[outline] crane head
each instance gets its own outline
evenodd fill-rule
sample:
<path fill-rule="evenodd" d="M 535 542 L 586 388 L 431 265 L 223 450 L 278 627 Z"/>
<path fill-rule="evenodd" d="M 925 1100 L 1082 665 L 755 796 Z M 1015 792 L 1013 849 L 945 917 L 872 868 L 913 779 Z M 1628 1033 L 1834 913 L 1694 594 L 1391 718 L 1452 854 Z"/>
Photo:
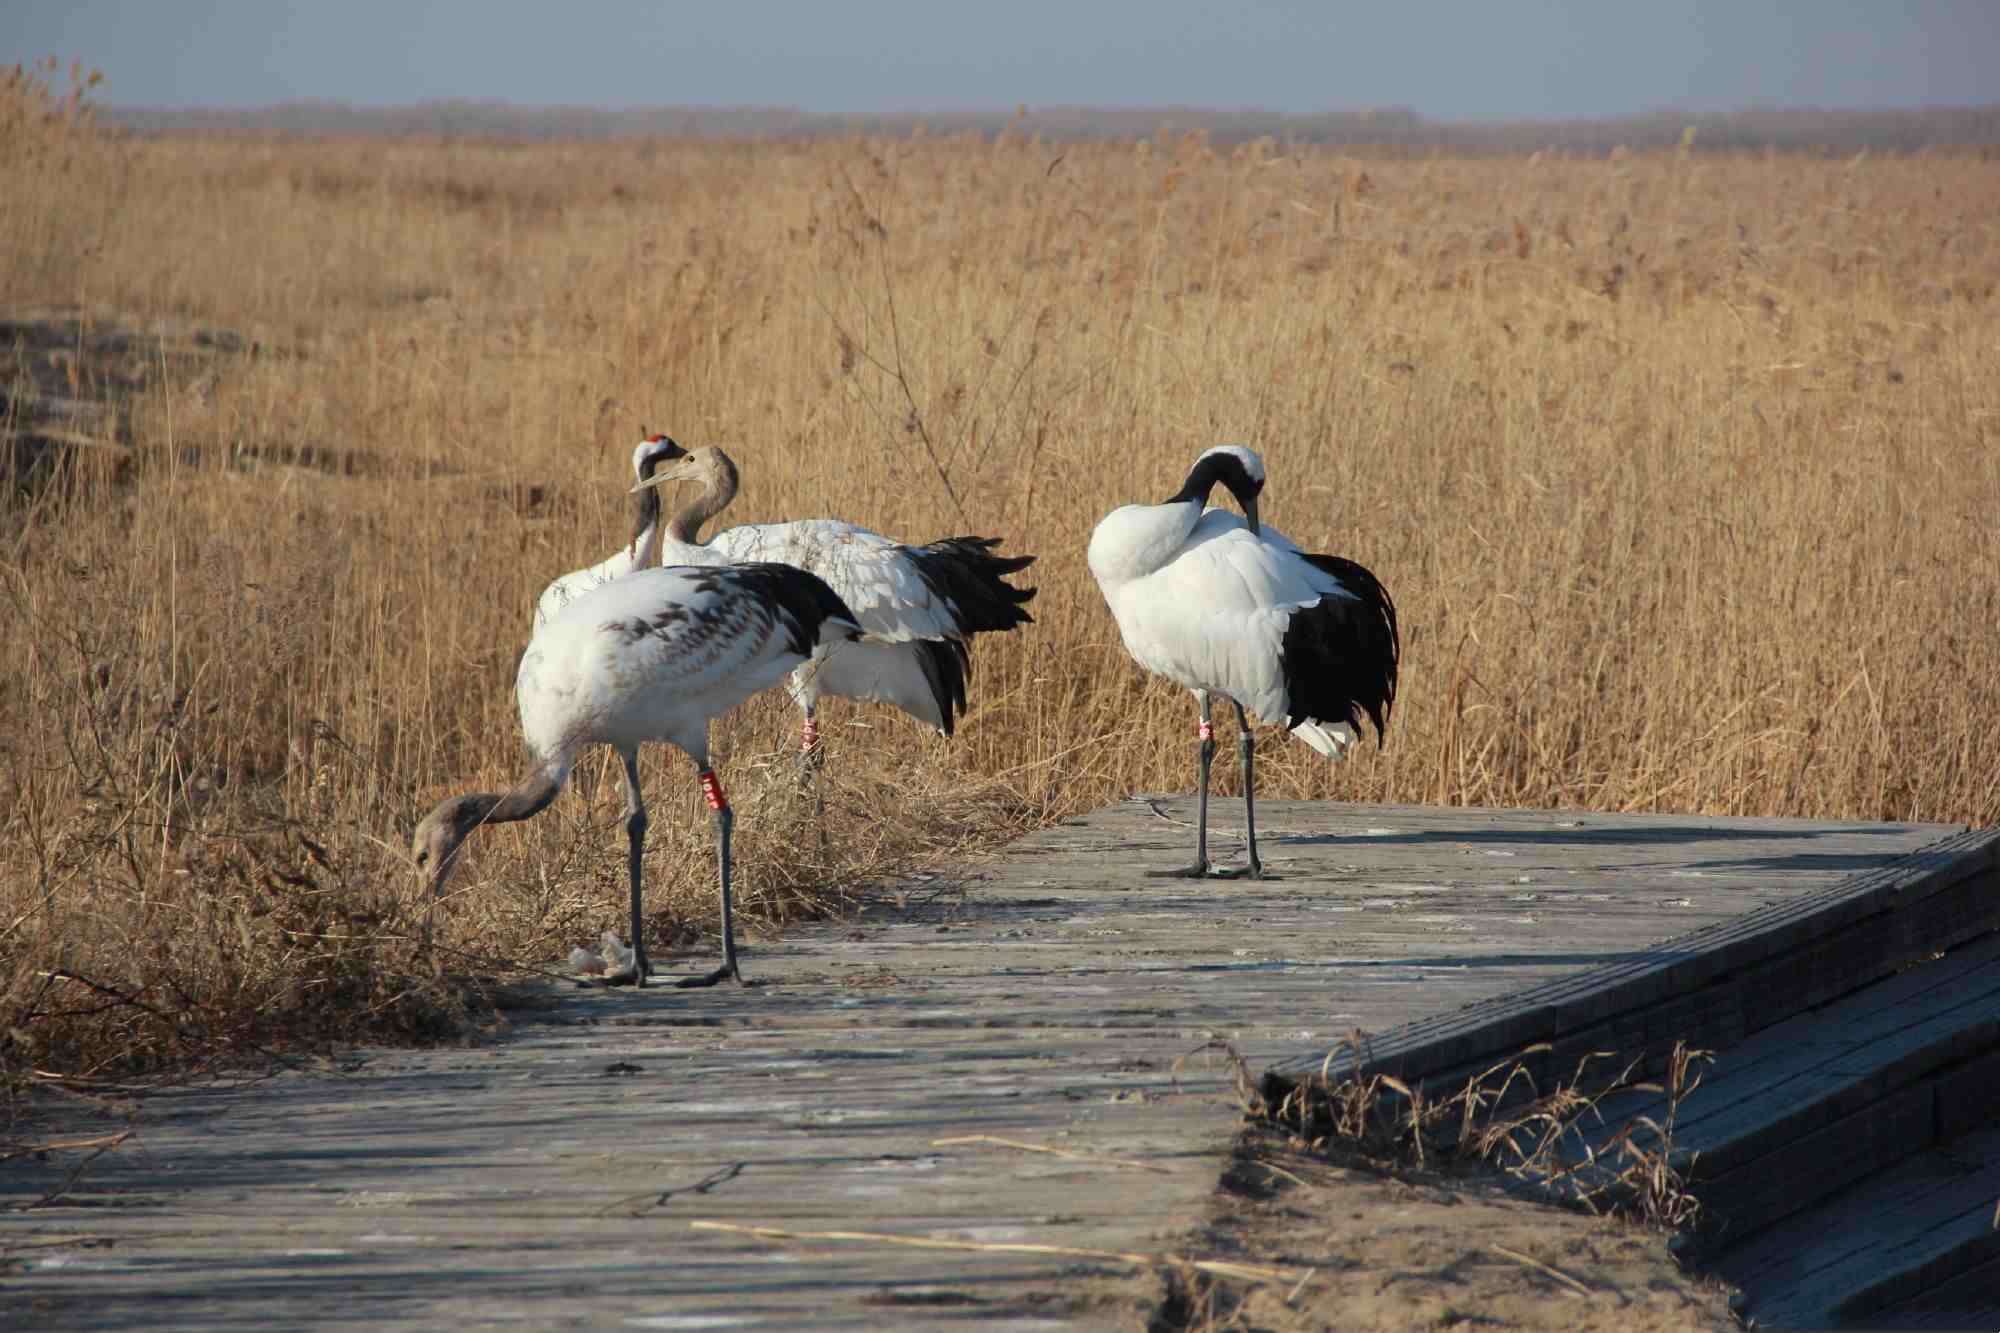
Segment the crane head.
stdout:
<path fill-rule="evenodd" d="M 657 467 L 632 488 L 633 492 L 680 481 L 694 481 L 702 483 L 709 491 L 734 496 L 738 482 L 738 473 L 733 461 L 723 450 L 714 446 L 703 446 L 691 451 L 680 451 L 682 456 L 663 467 Z"/>
<path fill-rule="evenodd" d="M 688 456 L 687 452 L 666 434 L 649 434 L 635 447 L 632 459 L 632 467 L 636 482 L 643 483 L 651 476 L 658 465 Z"/>
<path fill-rule="evenodd" d="M 1217 477 L 1236 494 L 1239 486 L 1261 491 L 1266 479 L 1265 467 L 1259 454 L 1246 445 L 1228 444 L 1210 447 L 1196 458 L 1197 467 L 1206 459 L 1216 458 L 1220 469 Z"/>
<path fill-rule="evenodd" d="M 1173 499 L 1178 500 L 1205 500 L 1211 488 L 1219 482 L 1228 490 L 1244 512 L 1248 529 L 1253 534 L 1259 533 L 1258 499 L 1265 485 L 1266 473 L 1260 456 L 1247 446 L 1234 444 L 1211 447 L 1198 456 L 1182 490 Z"/>
<path fill-rule="evenodd" d="M 492 804 L 493 798 L 478 793 L 445 799 L 431 810 L 418 825 L 412 837 L 411 850 L 416 869 L 429 883 L 433 899 L 440 895 L 446 880 L 455 865 L 458 851 L 466 836 L 483 821 Z"/>

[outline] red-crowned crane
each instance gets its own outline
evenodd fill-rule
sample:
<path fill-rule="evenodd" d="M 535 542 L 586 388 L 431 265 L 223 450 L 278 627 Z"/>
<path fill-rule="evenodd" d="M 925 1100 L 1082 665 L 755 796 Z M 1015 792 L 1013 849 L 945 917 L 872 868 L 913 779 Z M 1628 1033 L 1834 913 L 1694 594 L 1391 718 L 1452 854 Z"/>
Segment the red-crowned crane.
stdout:
<path fill-rule="evenodd" d="M 805 569 L 824 579 L 854 611 L 864 633 L 861 640 L 823 645 L 814 662 L 792 674 L 790 692 L 803 711 L 801 748 L 811 762 L 818 758 L 815 706 L 822 694 L 889 703 L 949 736 L 965 706 L 971 637 L 977 633 L 1010 631 L 1032 619 L 1023 606 L 1035 593 L 1005 581 L 1034 562 L 1034 555 L 1003 557 L 992 553 L 1000 538 L 956 536 L 920 546 L 905 545 L 850 522 L 826 518 L 735 526 L 702 540 L 699 529 L 730 505 L 738 490 L 736 464 L 720 448 L 702 447 L 689 452 L 660 437 L 635 453 L 636 492 L 644 495 L 669 482 L 696 481 L 702 491 L 665 524 L 660 559 L 680 563 L 775 561 Z M 649 534 L 643 509 L 635 549 Z"/>
<path fill-rule="evenodd" d="M 594 565 L 565 574 L 548 584 L 538 598 L 535 619 L 536 631 L 574 598 L 658 560 L 658 548 L 650 545 L 659 535 L 660 498 L 656 489 L 635 487 L 637 510 L 631 542 Z M 642 484 L 650 478 L 659 463 L 686 455 L 666 435 L 654 434 L 641 441 L 634 449 L 632 467 L 635 479 Z M 715 562 L 703 560 L 691 563 L 706 564 Z"/>
<path fill-rule="evenodd" d="M 708 758 L 708 722 L 807 662 L 819 647 L 860 633 L 855 615 L 820 578 L 785 564 L 755 563 L 719 567 L 644 568 L 580 594 L 540 625 L 518 663 L 516 689 L 521 728 L 534 762 L 526 774 L 505 793 L 476 792 L 449 798 L 430 811 L 416 829 L 411 846 L 419 871 L 428 875 L 435 903 L 466 837 L 480 826 L 529 818 L 547 807 L 560 790 L 582 749 L 596 743 L 611 745 L 623 762 L 627 791 L 632 982 L 643 987 L 649 970 L 642 934 L 642 851 L 648 818 L 640 790 L 637 755 L 640 743 L 666 740 L 694 760 L 717 834 L 724 959 L 718 970 L 679 985 L 712 985 L 728 977 L 741 982 L 733 934 L 730 849 L 733 814 Z"/>
<path fill-rule="evenodd" d="M 1200 778 L 1195 864 L 1165 875 L 1265 878 L 1254 834 L 1254 738 L 1245 708 L 1266 720 L 1280 720 L 1296 736 L 1330 758 L 1341 758 L 1360 733 L 1363 712 L 1374 723 L 1379 746 L 1396 692 L 1400 643 L 1395 607 L 1371 571 L 1342 557 L 1304 552 L 1283 535 L 1260 525 L 1257 510 L 1266 475 L 1259 455 L 1243 445 L 1223 445 L 1200 454 L 1180 491 L 1160 504 L 1126 504 L 1107 515 L 1093 531 L 1086 559 L 1119 626 L 1124 645 L 1138 664 L 1193 691 L 1197 698 Z M 1206 833 L 1209 781 L 1214 749 L 1210 695 L 1226 696 L 1237 710 L 1249 847 L 1247 866 L 1237 870 L 1210 870 Z M 1203 507 L 1218 482 L 1236 498 L 1245 515 Z"/>

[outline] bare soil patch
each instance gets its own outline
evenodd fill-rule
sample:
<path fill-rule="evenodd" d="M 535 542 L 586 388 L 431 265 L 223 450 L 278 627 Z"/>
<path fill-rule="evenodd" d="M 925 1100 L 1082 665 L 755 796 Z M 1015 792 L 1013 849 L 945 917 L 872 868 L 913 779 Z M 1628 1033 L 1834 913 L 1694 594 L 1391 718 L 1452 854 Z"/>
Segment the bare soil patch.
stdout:
<path fill-rule="evenodd" d="M 1329 1158 L 1302 1151 L 1279 1132 L 1260 1127 L 1246 1130 L 1207 1224 L 1188 1249 L 1307 1272 L 1301 1283 L 1246 1285 L 1172 1276 L 1164 1283 L 1148 1325 L 1155 1329 L 1383 1330 L 1398 1333 L 1455 1328 L 1543 1330 L 1651 1330 L 1674 1333 L 1737 1328 L 1722 1283 L 1684 1271 L 1668 1248 L 1668 1233 L 1642 1224 L 1584 1214 L 1513 1195 L 1494 1176 L 1392 1168 L 1356 1153 Z"/>

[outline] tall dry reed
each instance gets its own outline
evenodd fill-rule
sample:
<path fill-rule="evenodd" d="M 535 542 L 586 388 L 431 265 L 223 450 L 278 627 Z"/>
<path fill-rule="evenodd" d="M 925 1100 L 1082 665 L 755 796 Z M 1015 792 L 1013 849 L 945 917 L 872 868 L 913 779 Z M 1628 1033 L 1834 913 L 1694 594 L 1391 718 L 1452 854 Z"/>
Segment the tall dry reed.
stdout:
<path fill-rule="evenodd" d="M 439 1027 L 451 1004 L 408 946 L 407 830 L 440 794 L 508 780 L 520 760 L 510 677 L 541 584 L 624 540 L 623 468 L 642 427 L 730 448 L 746 477 L 737 519 L 840 515 L 911 540 L 974 531 L 1038 554 L 1033 628 L 976 649 L 972 714 L 948 746 L 883 710 L 833 707 L 831 853 L 800 836 L 783 699 L 757 703 L 718 728 L 722 771 L 739 796 L 751 911 L 767 923 L 840 904 L 859 886 L 1129 793 L 1191 784 L 1191 706 L 1129 664 L 1082 559 L 1092 523 L 1118 502 L 1166 496 L 1195 452 L 1221 440 L 1253 443 L 1272 470 L 1265 517 L 1299 541 L 1368 563 L 1399 599 L 1407 663 L 1387 747 L 1333 768 L 1270 732 L 1259 781 L 1270 796 L 1992 823 L 2000 813 L 2000 542 L 1995 536 L 2000 165 L 1954 156 L 1827 160 L 1685 154 L 1382 162 L 1261 142 L 1218 154 L 1197 136 L 1053 147 L 1023 137 L 546 145 L 197 138 L 110 141 L 80 133 L 63 153 L 9 157 L 0 302 L 155 332 L 129 416 L 133 463 L 11 498 L 0 565 L 9 632 L 0 638 L 0 930 L 9 1068 L 78 1071 L 184 1064 L 196 1052 Z M 451 958 L 546 958 L 616 922 L 621 890 L 617 784 L 593 767 L 547 817 L 486 834 L 443 917 Z M 691 945 L 714 913 L 706 832 L 686 763 L 649 756 L 658 925 Z M 255 347 L 215 352 L 198 329 L 234 329 Z"/>

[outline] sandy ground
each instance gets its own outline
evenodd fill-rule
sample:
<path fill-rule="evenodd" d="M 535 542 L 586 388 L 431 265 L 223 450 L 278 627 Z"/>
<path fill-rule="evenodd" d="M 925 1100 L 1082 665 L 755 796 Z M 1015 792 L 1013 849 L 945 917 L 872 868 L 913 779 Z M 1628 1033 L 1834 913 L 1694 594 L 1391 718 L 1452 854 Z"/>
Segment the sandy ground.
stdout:
<path fill-rule="evenodd" d="M 1381 1330 L 1399 1333 L 1450 1328 L 1688 1333 L 1737 1329 L 1723 1285 L 1680 1270 L 1661 1231 L 1511 1198 L 1489 1179 L 1413 1171 L 1384 1172 L 1358 1160 L 1343 1166 L 1298 1151 L 1275 1131 L 1247 1130 L 1205 1231 L 1189 1239 L 1188 1252 L 1311 1272 L 1299 1285 L 1147 1279 L 1151 1291 L 1131 1293 L 1122 1312 L 1128 1324 L 1158 1329 Z"/>

